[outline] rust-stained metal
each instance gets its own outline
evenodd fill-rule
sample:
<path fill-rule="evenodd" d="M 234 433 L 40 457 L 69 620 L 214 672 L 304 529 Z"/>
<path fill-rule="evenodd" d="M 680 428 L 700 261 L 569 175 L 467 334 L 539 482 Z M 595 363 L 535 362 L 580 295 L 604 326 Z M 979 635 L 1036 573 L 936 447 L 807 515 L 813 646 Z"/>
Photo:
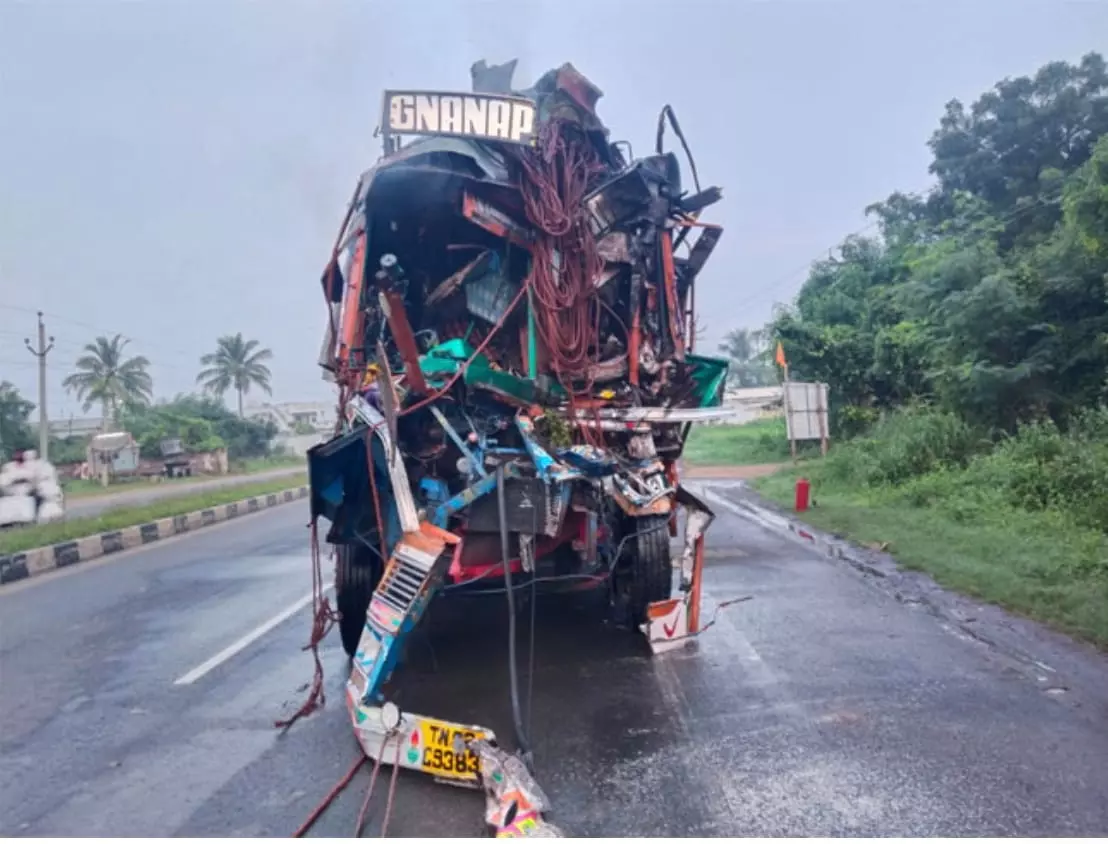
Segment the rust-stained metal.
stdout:
<path fill-rule="evenodd" d="M 685 359 L 684 344 L 680 323 L 679 308 L 676 285 L 676 272 L 674 264 L 673 245 L 671 232 L 665 231 L 659 235 L 662 261 L 662 280 L 666 305 L 667 329 L 674 347 L 674 358 L 678 361 L 683 363 Z"/>
<path fill-rule="evenodd" d="M 533 240 L 533 235 L 526 227 L 512 219 L 509 215 L 469 193 L 463 195 L 462 213 L 464 217 L 494 235 L 524 249 L 529 248 Z"/>

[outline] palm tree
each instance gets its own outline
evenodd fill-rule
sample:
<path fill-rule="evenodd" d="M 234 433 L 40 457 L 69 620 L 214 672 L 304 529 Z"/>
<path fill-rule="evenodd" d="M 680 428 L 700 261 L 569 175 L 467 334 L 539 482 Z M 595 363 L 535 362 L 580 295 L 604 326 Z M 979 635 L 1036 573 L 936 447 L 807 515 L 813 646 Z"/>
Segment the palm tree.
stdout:
<path fill-rule="evenodd" d="M 737 328 L 725 333 L 723 340 L 718 346 L 719 351 L 727 355 L 730 361 L 729 379 L 732 384 L 739 387 L 768 385 L 775 383 L 774 372 L 766 360 L 767 347 L 766 343 L 767 335 L 764 330 Z"/>
<path fill-rule="evenodd" d="M 257 340 L 245 341 L 241 333 L 219 337 L 216 352 L 204 355 L 199 361 L 204 368 L 197 377 L 197 381 L 208 392 L 221 396 L 229 389 L 233 388 L 237 391 L 239 416 L 243 417 L 243 396 L 255 385 L 272 395 L 270 384 L 271 372 L 263 362 L 272 358 L 272 351 L 260 347 Z"/>
<path fill-rule="evenodd" d="M 146 405 L 152 398 L 152 378 L 148 372 L 149 360 L 141 355 L 125 358 L 124 351 L 130 341 L 118 334 L 110 339 L 102 335 L 83 348 L 85 353 L 75 363 L 75 371 L 64 379 L 63 385 L 67 391 L 75 392 L 86 412 L 95 404 L 101 404 L 105 423 L 116 418 L 120 408 L 126 405 Z"/>
<path fill-rule="evenodd" d="M 745 328 L 736 328 L 728 332 L 724 336 L 723 342 L 718 345 L 719 351 L 724 353 L 733 361 L 737 363 L 749 363 L 764 352 L 765 342 L 765 332 L 761 330 Z"/>

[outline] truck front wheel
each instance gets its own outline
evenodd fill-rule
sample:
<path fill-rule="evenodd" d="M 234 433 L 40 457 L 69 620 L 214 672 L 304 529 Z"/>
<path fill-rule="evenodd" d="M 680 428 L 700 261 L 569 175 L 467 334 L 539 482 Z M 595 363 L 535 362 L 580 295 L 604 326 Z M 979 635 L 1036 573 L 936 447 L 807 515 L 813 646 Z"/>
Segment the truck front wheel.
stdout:
<path fill-rule="evenodd" d="M 632 625 L 636 627 L 647 620 L 647 608 L 650 603 L 667 599 L 672 595 L 672 570 L 669 547 L 668 516 L 645 516 L 626 520 L 627 537 L 622 560 L 617 571 L 617 587 L 619 591 L 619 598 L 624 605 Z"/>
<path fill-rule="evenodd" d="M 341 545 L 336 548 L 336 568 L 335 585 L 337 609 L 340 615 L 339 627 L 343 648 L 348 656 L 353 657 L 357 650 L 365 622 L 367 610 L 373 593 L 381 576 L 381 564 L 371 550 L 360 544 L 352 545 Z"/>

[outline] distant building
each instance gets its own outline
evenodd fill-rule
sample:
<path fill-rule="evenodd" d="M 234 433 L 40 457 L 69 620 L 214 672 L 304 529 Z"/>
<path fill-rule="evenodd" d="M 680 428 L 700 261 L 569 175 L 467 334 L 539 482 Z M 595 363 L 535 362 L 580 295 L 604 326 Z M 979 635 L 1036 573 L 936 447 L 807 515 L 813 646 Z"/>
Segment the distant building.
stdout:
<path fill-rule="evenodd" d="M 729 388 L 724 392 L 723 405 L 735 413 L 728 419 L 720 420 L 719 424 L 742 424 L 755 419 L 779 416 L 783 415 L 782 401 L 784 389 L 779 385 L 764 387 Z"/>
<path fill-rule="evenodd" d="M 75 438 L 86 439 L 100 432 L 103 428 L 103 418 L 77 418 L 72 417 L 60 419 L 50 419 L 48 425 L 50 436 L 57 439 L 70 439 Z M 37 420 L 30 424 L 37 435 L 38 429 Z"/>
<path fill-rule="evenodd" d="M 277 402 L 247 406 L 244 410 L 244 415 L 248 418 L 260 421 L 271 421 L 276 427 L 279 434 L 287 435 L 306 428 L 322 433 L 333 429 L 336 420 L 334 403 L 325 402 Z"/>

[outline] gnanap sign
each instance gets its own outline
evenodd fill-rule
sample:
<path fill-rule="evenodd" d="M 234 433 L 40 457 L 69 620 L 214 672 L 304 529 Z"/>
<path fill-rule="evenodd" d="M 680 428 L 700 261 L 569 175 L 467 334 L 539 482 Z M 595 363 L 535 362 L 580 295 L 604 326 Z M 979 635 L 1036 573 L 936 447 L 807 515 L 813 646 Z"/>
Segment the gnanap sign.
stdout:
<path fill-rule="evenodd" d="M 382 124 L 385 135 L 416 135 L 461 137 L 470 139 L 528 145 L 534 142 L 536 127 L 536 103 L 523 98 L 488 94 L 466 94 L 420 91 L 385 91 Z"/>

